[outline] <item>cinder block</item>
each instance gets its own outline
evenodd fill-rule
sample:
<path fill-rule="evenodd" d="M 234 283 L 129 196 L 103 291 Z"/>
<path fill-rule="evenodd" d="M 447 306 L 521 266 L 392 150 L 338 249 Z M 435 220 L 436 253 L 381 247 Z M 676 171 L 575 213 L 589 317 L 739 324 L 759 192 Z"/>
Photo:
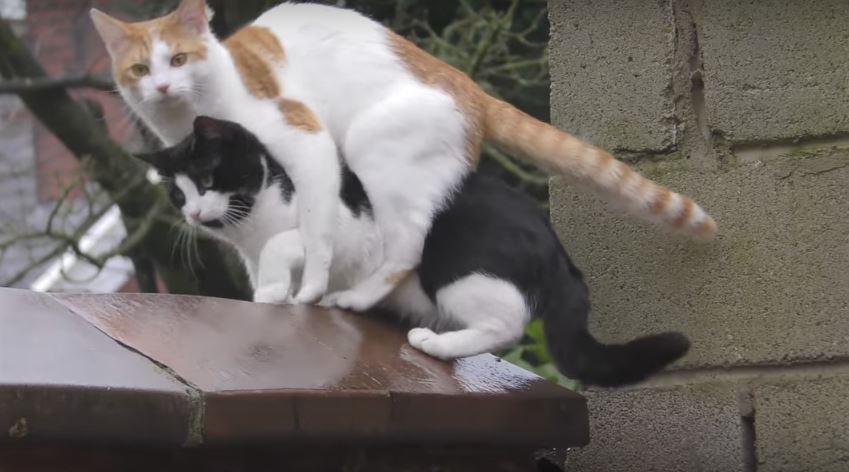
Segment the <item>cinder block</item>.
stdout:
<path fill-rule="evenodd" d="M 672 161 L 642 168 L 645 175 L 692 196 L 718 220 L 719 240 L 704 244 L 664 234 L 662 229 L 642 227 L 631 218 L 623 217 L 585 192 L 577 192 L 556 182 L 552 185 L 551 216 L 565 246 L 587 277 L 594 306 L 591 316 L 592 330 L 606 341 L 626 341 L 638 335 L 668 330 L 681 330 L 693 339 L 691 352 L 678 364 L 683 367 L 779 364 L 849 356 L 849 317 L 845 316 L 849 300 L 849 228 L 847 188 L 849 181 L 849 152 L 830 150 L 817 154 L 780 157 L 771 162 L 757 161 L 727 170 L 696 170 Z"/>
<path fill-rule="evenodd" d="M 549 1 L 551 28 L 550 50 L 552 85 L 552 119 L 556 126 L 610 150 L 661 150 L 671 145 L 673 138 L 673 106 L 670 90 L 671 75 L 668 70 L 674 36 L 670 7 L 665 2 L 636 0 L 591 1 L 587 0 Z"/>
<path fill-rule="evenodd" d="M 735 387 L 731 384 L 721 383 L 659 389 L 644 389 L 625 391 L 590 391 L 588 395 L 591 418 L 590 444 L 584 448 L 570 452 L 567 458 L 567 470 L 586 472 L 656 472 L 699 471 L 733 472 L 744 471 L 743 434 Z"/>
<path fill-rule="evenodd" d="M 756 446 L 759 472 L 844 472 L 849 470 L 849 420 L 849 372 L 845 375 L 818 379 L 804 378 L 754 388 L 755 408 Z"/>
<path fill-rule="evenodd" d="M 842 0 L 797 1 L 775 0 L 751 1 L 717 0 L 697 3 L 702 6 L 696 20 L 704 68 L 706 109 L 710 126 L 720 131 L 732 141 L 759 141 L 838 134 L 849 131 L 849 95 L 847 91 L 849 72 L 849 2 Z"/>

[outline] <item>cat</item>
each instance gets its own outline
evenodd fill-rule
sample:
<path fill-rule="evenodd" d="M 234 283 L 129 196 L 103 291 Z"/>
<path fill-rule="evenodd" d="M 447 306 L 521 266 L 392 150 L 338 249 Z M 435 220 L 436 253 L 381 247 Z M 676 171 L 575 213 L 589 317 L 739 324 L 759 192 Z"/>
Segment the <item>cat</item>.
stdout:
<path fill-rule="evenodd" d="M 696 237 L 711 238 L 717 230 L 714 220 L 689 198 L 672 192 L 643 177 L 607 153 L 531 117 L 482 91 L 466 74 L 438 60 L 380 24 L 354 11 L 324 5 L 286 3 L 276 6 L 222 42 L 210 32 L 205 0 L 183 0 L 176 10 L 164 17 L 129 24 L 92 9 L 91 17 L 110 54 L 119 91 L 131 108 L 168 145 L 174 145 L 191 132 L 193 119 L 201 114 L 241 123 L 267 147 L 273 158 L 286 168 L 303 199 L 298 213 L 307 251 L 303 282 L 295 302 L 312 303 L 326 292 L 333 251 L 333 229 L 338 218 L 335 198 L 341 186 L 341 165 L 348 165 L 368 190 L 376 223 L 384 237 L 384 262 L 355 287 L 331 296 L 336 306 L 364 311 L 382 298 L 418 264 L 432 218 L 476 166 L 482 140 L 489 139 L 550 172 L 587 187 L 630 212 Z"/>
<path fill-rule="evenodd" d="M 491 178 L 473 172 L 465 177 L 450 202 L 436 214 L 424 243 L 420 267 L 402 280 L 378 306 L 406 318 L 415 326 L 407 333 L 410 345 L 436 358 L 451 359 L 501 350 L 517 343 L 533 313 L 539 313 L 543 319 L 547 345 L 561 373 L 588 385 L 615 386 L 640 381 L 687 353 L 689 342 L 683 334 L 670 332 L 640 338 L 623 345 L 602 345 L 587 331 L 588 290 L 580 271 L 572 263 L 537 202 Z M 194 121 L 194 133 L 177 145 L 153 154 L 138 156 L 160 172 L 170 188 L 170 197 L 188 221 L 236 247 L 247 266 L 257 302 L 288 303 L 300 276 L 305 256 L 304 236 L 299 231 L 300 190 L 255 136 L 238 124 L 201 116 Z M 381 263 L 383 243 L 367 194 L 355 174 L 343 166 L 341 190 L 335 201 L 339 207 L 329 285 L 334 289 L 345 289 L 367 276 Z"/>

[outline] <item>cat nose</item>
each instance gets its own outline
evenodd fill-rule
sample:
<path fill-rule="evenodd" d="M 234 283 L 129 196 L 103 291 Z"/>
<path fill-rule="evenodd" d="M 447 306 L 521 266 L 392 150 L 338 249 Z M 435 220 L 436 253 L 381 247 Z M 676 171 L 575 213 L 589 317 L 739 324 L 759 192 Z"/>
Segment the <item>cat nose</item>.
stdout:
<path fill-rule="evenodd" d="M 200 221 L 201 217 L 201 211 L 198 210 L 193 212 L 189 215 L 192 220 L 198 222 L 196 221 Z"/>
<path fill-rule="evenodd" d="M 156 87 L 159 92 L 164 95 L 167 94 L 168 91 L 170 86 L 169 84 L 161 84 Z"/>

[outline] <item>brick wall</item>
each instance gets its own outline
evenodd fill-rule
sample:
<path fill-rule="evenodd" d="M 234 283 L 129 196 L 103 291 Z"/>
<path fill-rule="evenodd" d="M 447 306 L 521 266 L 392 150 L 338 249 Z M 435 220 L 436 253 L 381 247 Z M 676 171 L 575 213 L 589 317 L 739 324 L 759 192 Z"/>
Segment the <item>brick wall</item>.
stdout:
<path fill-rule="evenodd" d="M 125 3 L 119 0 L 27 0 L 28 44 L 50 76 L 68 76 L 87 74 L 110 75 L 109 57 L 91 23 L 88 13 L 90 8 L 95 7 L 108 11 L 115 10 L 116 4 Z M 53 135 L 39 124 L 35 129 L 36 167 L 39 196 L 43 199 L 52 199 L 58 196 L 77 169 L 77 161 Z M 133 137 L 133 130 L 125 112 L 123 103 L 117 95 L 92 90 L 73 90 L 74 97 L 95 99 L 103 108 L 110 132 L 119 142 L 126 142 Z"/>
<path fill-rule="evenodd" d="M 42 231 L 58 196 L 78 168 L 78 161 L 36 120 L 15 96 L 0 96 L 0 237 Z M 138 0 L 29 0 L 16 5 L 25 7 L 25 13 L 16 9 L 12 25 L 18 35 L 25 38 L 33 53 L 51 76 L 109 73 L 109 59 L 89 20 L 88 10 L 93 6 L 131 18 L 125 11 L 132 11 Z M 118 95 L 88 90 L 73 90 L 73 96 L 91 98 L 101 103 L 112 136 L 131 148 L 136 145 L 136 136 L 124 112 L 124 106 Z M 16 244 L 0 255 L 0 281 L 6 282 L 47 252 L 51 247 L 43 241 Z M 72 211 L 67 222 L 69 227 L 74 227 L 86 215 L 82 205 L 76 205 L 80 211 Z M 15 286 L 26 287 L 41 273 L 37 270 L 17 282 Z"/>
<path fill-rule="evenodd" d="M 849 363 L 849 180 L 849 2 L 842 0 L 779 1 L 689 0 L 550 0 L 553 122 L 633 161 L 644 174 L 696 199 L 716 218 L 721 231 L 717 242 L 700 244 L 669 237 L 615 214 L 592 197 L 556 182 L 552 186 L 552 217 L 567 248 L 587 274 L 594 301 L 592 330 L 611 343 L 662 330 L 680 330 L 692 337 L 693 351 L 669 373 L 631 389 L 588 391 L 593 417 L 591 446 L 571 455 L 570 471 L 849 471 Z"/>

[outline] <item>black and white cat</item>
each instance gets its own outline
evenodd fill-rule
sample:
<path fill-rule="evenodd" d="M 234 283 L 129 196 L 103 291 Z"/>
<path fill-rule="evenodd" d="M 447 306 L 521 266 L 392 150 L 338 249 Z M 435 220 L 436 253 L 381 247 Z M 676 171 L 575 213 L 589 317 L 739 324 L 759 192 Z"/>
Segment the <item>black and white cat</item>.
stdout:
<path fill-rule="evenodd" d="M 543 318 L 548 347 L 560 372 L 590 385 L 615 386 L 639 381 L 686 354 L 690 343 L 681 333 L 664 333 L 640 338 L 623 345 L 601 345 L 587 330 L 588 290 L 579 270 L 573 265 L 537 203 L 498 182 L 477 174 L 467 176 L 447 207 L 437 214 L 425 242 L 421 264 L 379 305 L 413 322 L 407 338 L 412 346 L 438 358 L 451 359 L 500 350 L 518 341 L 534 313 Z M 243 258 L 258 302 L 291 303 L 304 263 L 304 246 L 298 220 L 298 195 L 290 178 L 252 134 L 238 124 L 201 116 L 194 121 L 194 133 L 175 146 L 153 154 L 141 156 L 164 176 L 173 202 L 190 222 L 235 246 Z M 344 291 L 372 274 L 383 261 L 383 241 L 373 217 L 369 200 L 355 174 L 343 169 L 333 263 L 330 272 L 330 291 Z"/>

